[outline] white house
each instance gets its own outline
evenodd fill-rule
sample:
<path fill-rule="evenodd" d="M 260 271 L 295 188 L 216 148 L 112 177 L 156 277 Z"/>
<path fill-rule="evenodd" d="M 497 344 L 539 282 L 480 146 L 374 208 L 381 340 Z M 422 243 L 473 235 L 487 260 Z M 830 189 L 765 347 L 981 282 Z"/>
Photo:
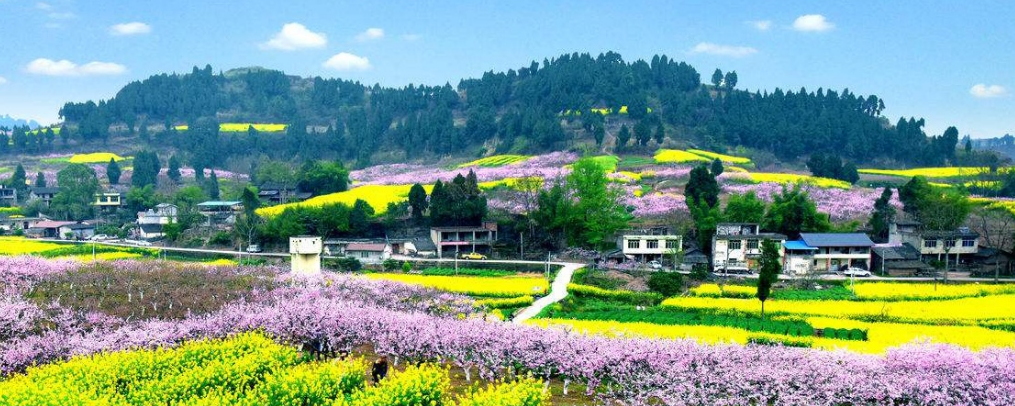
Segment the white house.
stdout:
<path fill-rule="evenodd" d="M 682 237 L 665 228 L 653 228 L 649 229 L 623 231 L 618 238 L 617 244 L 625 257 L 641 262 L 660 260 L 666 256 L 677 254 L 682 250 Z"/>
<path fill-rule="evenodd" d="M 467 253 L 471 252 L 488 253 L 492 250 L 492 245 L 497 239 L 498 226 L 496 222 L 484 222 L 481 226 L 477 227 L 435 227 L 431 228 L 430 235 L 431 240 L 436 247 L 437 255 L 442 258 L 445 252 L 451 252 L 454 256 L 462 252 Z"/>
<path fill-rule="evenodd" d="M 391 257 L 392 251 L 390 244 L 380 243 L 352 243 L 345 247 L 345 256 L 355 258 L 364 263 L 375 264 L 380 263 Z"/>
<path fill-rule="evenodd" d="M 828 272 L 834 272 L 850 267 L 870 270 L 871 258 L 871 250 L 874 244 L 865 233 L 801 233 L 799 240 L 784 242 L 785 255 L 783 268 L 795 273 Z"/>
<path fill-rule="evenodd" d="M 753 223 L 721 223 L 717 225 L 716 232 L 712 242 L 713 268 L 719 270 L 728 270 L 745 271 L 757 268 L 761 253 L 761 243 L 766 240 L 771 240 L 781 245 L 786 240 L 786 236 L 776 233 L 764 233 L 760 231 L 760 225 Z"/>
<path fill-rule="evenodd" d="M 918 231 L 902 234 L 902 241 L 910 244 L 918 249 L 925 260 L 935 259 L 942 260 L 944 255 L 967 255 L 976 254 L 979 249 L 979 234 L 966 227 L 951 231 Z"/>

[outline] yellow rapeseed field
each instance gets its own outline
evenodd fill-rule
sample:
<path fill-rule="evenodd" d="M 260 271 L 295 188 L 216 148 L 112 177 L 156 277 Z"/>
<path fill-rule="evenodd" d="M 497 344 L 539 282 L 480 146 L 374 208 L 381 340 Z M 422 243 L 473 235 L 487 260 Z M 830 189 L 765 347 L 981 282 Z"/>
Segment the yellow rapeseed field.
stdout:
<path fill-rule="evenodd" d="M 252 126 L 259 132 L 282 132 L 286 130 L 287 126 L 286 124 L 269 123 L 220 123 L 219 128 L 219 132 L 244 132 L 248 131 L 249 127 Z M 179 125 L 174 127 L 178 131 L 186 131 L 190 127 L 187 125 Z"/>
<path fill-rule="evenodd" d="M 94 255 L 90 254 L 84 254 L 59 257 L 62 259 L 68 259 L 85 262 L 89 262 L 93 260 L 100 261 L 108 261 L 128 259 L 137 259 L 142 257 L 142 254 L 127 252 L 102 252 Z"/>
<path fill-rule="evenodd" d="M 366 274 L 367 278 L 390 280 L 404 283 L 420 285 L 445 291 L 477 296 L 506 297 L 515 297 L 529 295 L 538 295 L 545 294 L 548 288 L 548 283 L 544 278 L 523 276 L 513 277 L 483 277 L 461 276 L 437 276 L 406 274 L 380 273 Z"/>
<path fill-rule="evenodd" d="M 476 167 L 496 167 L 514 164 L 524 161 L 530 158 L 530 156 L 522 155 L 496 155 L 487 157 L 464 163 L 457 166 L 457 168 Z"/>
<path fill-rule="evenodd" d="M 711 159 L 719 159 L 725 163 L 735 164 L 739 164 L 743 165 L 752 163 L 750 159 L 745 157 L 741 157 L 723 154 L 707 151 L 696 149 L 688 149 L 687 152 L 705 157 Z"/>
<path fill-rule="evenodd" d="M 533 181 L 532 186 L 537 188 L 541 187 L 544 181 L 541 177 L 530 177 L 528 178 L 507 178 L 493 181 L 481 182 L 478 185 L 480 189 L 487 190 L 502 187 L 506 187 L 510 189 L 519 190 L 528 186 L 521 185 L 526 181 Z"/>
<path fill-rule="evenodd" d="M 257 210 L 257 215 L 271 217 L 282 213 L 288 207 L 319 207 L 329 204 L 341 203 L 351 207 L 357 199 L 366 201 L 372 207 L 377 215 L 383 214 L 387 209 L 388 203 L 397 203 L 407 200 L 411 185 L 364 185 L 342 192 L 318 196 L 302 202 L 292 203 L 261 208 Z M 429 194 L 432 190 L 432 185 L 423 186 Z"/>
<path fill-rule="evenodd" d="M 1015 295 L 992 295 L 981 297 L 974 297 L 946 300 L 889 302 L 875 301 L 821 300 L 781 300 L 769 299 L 765 304 L 766 312 L 774 314 L 859 319 L 881 319 L 886 321 L 940 324 L 974 324 L 979 320 L 1015 318 Z M 691 310 L 712 311 L 731 311 L 760 314 L 760 303 L 755 299 L 744 299 L 689 297 L 674 297 L 664 301 L 661 306 Z"/>
<path fill-rule="evenodd" d="M 0 237 L 0 255 L 25 255 L 38 254 L 52 250 L 66 247 L 66 245 L 32 240 L 26 239 L 22 237 Z"/>
<path fill-rule="evenodd" d="M 831 188 L 848 189 L 852 186 L 848 183 L 840 180 L 805 175 L 781 173 L 764 173 L 752 172 L 748 174 L 753 182 L 770 182 L 787 184 L 804 183 L 823 188 Z"/>
<path fill-rule="evenodd" d="M 936 286 L 931 283 L 856 283 L 855 292 L 858 298 L 862 300 L 885 300 L 889 301 L 912 300 L 938 300 L 1004 294 L 1015 294 L 1015 284 L 988 285 L 984 284 L 953 284 Z"/>
<path fill-rule="evenodd" d="M 699 342 L 712 344 L 731 343 L 746 344 L 749 337 L 789 337 L 774 334 L 750 331 L 731 327 L 696 325 L 664 325 L 641 322 L 626 322 L 591 320 L 580 320 L 544 318 L 527 320 L 527 324 L 539 326 L 545 328 L 562 328 L 576 333 L 612 337 L 630 337 L 684 339 L 692 339 Z M 793 339 L 801 340 L 800 336 Z"/>
<path fill-rule="evenodd" d="M 700 155 L 681 150 L 667 149 L 659 149 L 654 156 L 654 158 L 657 163 L 677 163 L 700 162 L 710 162 L 711 160 Z"/>
<path fill-rule="evenodd" d="M 711 283 L 706 283 L 690 289 L 690 294 L 693 296 L 706 297 L 742 297 L 754 297 L 757 291 L 757 287 L 738 285 L 730 285 L 728 284 L 721 287 L 717 284 Z"/>
<path fill-rule="evenodd" d="M 84 164 L 93 163 L 108 163 L 112 159 L 116 161 L 123 161 L 125 158 L 113 153 L 103 152 L 97 152 L 99 153 L 76 154 L 69 158 L 68 162 L 73 163 L 80 163 Z"/>
<path fill-rule="evenodd" d="M 859 173 L 864 174 L 881 175 L 903 177 L 923 176 L 929 178 L 947 178 L 956 177 L 975 176 L 988 170 L 988 168 L 980 167 L 927 167 L 923 168 L 914 168 L 905 170 L 877 169 L 871 168 L 858 170 Z"/>

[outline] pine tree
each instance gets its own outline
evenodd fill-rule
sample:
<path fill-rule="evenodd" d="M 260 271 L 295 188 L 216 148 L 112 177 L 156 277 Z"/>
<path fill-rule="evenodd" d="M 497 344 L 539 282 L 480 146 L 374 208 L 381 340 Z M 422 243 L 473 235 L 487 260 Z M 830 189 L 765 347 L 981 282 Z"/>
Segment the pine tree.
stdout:
<path fill-rule="evenodd" d="M 220 194 L 219 183 L 215 171 L 212 169 L 209 178 L 204 182 L 205 186 L 205 193 L 213 200 L 217 200 L 220 198 Z"/>
<path fill-rule="evenodd" d="M 764 240 L 761 247 L 762 251 L 761 257 L 759 262 L 760 268 L 756 296 L 761 303 L 761 317 L 763 321 L 765 316 L 764 309 L 765 302 L 770 295 L 772 286 L 777 282 L 781 267 L 780 250 L 776 242 L 769 240 Z"/>
<path fill-rule="evenodd" d="M 721 160 L 715 157 L 711 164 L 711 174 L 715 177 L 717 177 L 723 173 L 724 173 L 724 168 L 723 164 Z"/>
<path fill-rule="evenodd" d="M 118 164 L 112 157 L 106 167 L 107 177 L 111 185 L 117 185 L 121 176 L 121 170 Z"/>
<path fill-rule="evenodd" d="M 38 172 L 37 175 L 35 183 L 35 187 L 39 188 L 43 188 L 47 187 L 47 183 L 45 175 L 41 172 Z"/>
<path fill-rule="evenodd" d="M 21 164 L 18 164 L 12 176 L 9 180 L 9 186 L 17 191 L 17 196 L 20 201 L 26 198 L 28 189 L 26 172 Z"/>
<path fill-rule="evenodd" d="M 182 178 L 180 171 L 180 163 L 175 154 L 169 158 L 167 177 L 175 183 L 179 183 Z"/>
<path fill-rule="evenodd" d="M 665 132 L 665 128 L 664 123 L 660 120 L 657 126 L 654 134 L 654 138 L 657 144 L 661 145 L 664 142 L 666 133 Z"/>
<path fill-rule="evenodd" d="M 626 125 L 622 125 L 617 137 L 617 144 L 615 148 L 615 152 L 621 152 L 626 148 L 627 144 L 630 140 L 631 136 L 630 131 Z"/>
<path fill-rule="evenodd" d="M 890 201 L 893 194 L 891 187 L 886 187 L 879 198 L 874 202 L 874 210 L 868 224 L 872 231 L 872 235 L 875 239 L 883 242 L 887 240 L 891 224 L 895 222 L 896 214 L 895 207 L 891 205 Z"/>

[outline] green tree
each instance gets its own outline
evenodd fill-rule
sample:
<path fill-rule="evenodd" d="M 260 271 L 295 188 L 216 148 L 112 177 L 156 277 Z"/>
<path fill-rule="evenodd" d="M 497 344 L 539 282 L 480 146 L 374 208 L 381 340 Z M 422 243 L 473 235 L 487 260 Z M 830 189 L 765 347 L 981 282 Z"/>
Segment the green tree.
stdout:
<path fill-rule="evenodd" d="M 605 137 L 605 129 L 604 125 L 600 124 L 594 127 L 593 131 L 593 135 L 597 146 L 601 146 Z M 589 114 L 595 114 L 594 112 Z"/>
<path fill-rule="evenodd" d="M 903 205 L 903 211 L 908 214 L 918 217 L 921 206 L 925 205 L 924 201 L 926 196 L 932 194 L 932 187 L 923 176 L 916 176 L 911 179 L 899 189 L 899 198 Z"/>
<path fill-rule="evenodd" d="M 370 221 L 374 213 L 374 209 L 365 201 L 357 199 L 354 204 L 352 210 L 349 215 L 349 226 L 350 232 L 354 235 L 361 235 L 365 234 L 369 231 Z"/>
<path fill-rule="evenodd" d="M 691 170 L 689 180 L 685 187 L 685 196 L 688 203 L 705 204 L 710 208 L 717 207 L 719 200 L 720 187 L 714 176 L 709 170 L 706 165 L 703 164 L 696 167 Z"/>
<path fill-rule="evenodd" d="M 742 195 L 736 194 L 730 195 L 723 213 L 724 221 L 738 223 L 761 223 L 765 213 L 766 205 L 764 201 L 757 197 L 755 191 L 750 191 Z"/>
<path fill-rule="evenodd" d="M 713 176 L 717 177 L 723 173 L 725 169 L 723 164 L 721 160 L 715 157 L 711 164 L 710 171 Z"/>
<path fill-rule="evenodd" d="M 408 196 L 408 201 L 414 219 L 418 221 L 422 220 L 428 207 L 427 194 L 423 186 L 416 182 L 410 189 Z"/>
<path fill-rule="evenodd" d="M 341 192 L 348 189 L 348 178 L 349 172 L 341 163 L 335 162 L 318 162 L 306 161 L 302 167 L 298 175 L 297 186 L 299 190 L 316 195 L 320 195 Z"/>
<path fill-rule="evenodd" d="M 35 183 L 35 187 L 40 188 L 44 188 L 48 185 L 47 184 L 46 178 L 43 172 L 38 172 L 36 178 Z"/>
<path fill-rule="evenodd" d="M 17 191 L 17 196 L 18 200 L 26 200 L 28 189 L 26 172 L 22 165 L 18 164 L 10 179 L 8 181 L 9 186 Z"/>
<path fill-rule="evenodd" d="M 896 214 L 895 207 L 891 205 L 890 201 L 893 194 L 891 187 L 886 187 L 879 198 L 874 202 L 874 210 L 868 223 L 868 225 L 872 231 L 872 235 L 877 241 L 884 242 L 888 240 L 889 235 L 890 225 L 895 222 Z"/>
<path fill-rule="evenodd" d="M 180 172 L 180 162 L 176 155 L 172 155 L 169 160 L 168 165 L 168 170 L 167 175 L 169 179 L 175 183 L 178 183 L 182 180 L 182 176 Z"/>
<path fill-rule="evenodd" d="M 659 120 L 654 133 L 654 138 L 657 144 L 661 145 L 664 142 L 666 134 L 664 124 L 662 120 Z"/>
<path fill-rule="evenodd" d="M 131 187 L 125 195 L 124 200 L 126 207 L 132 212 L 138 212 L 153 208 L 158 203 L 153 185 L 147 185 L 143 188 Z"/>
<path fill-rule="evenodd" d="M 971 139 L 969 139 L 967 138 L 965 142 L 964 149 L 964 150 L 967 155 L 970 154 L 971 154 L 973 148 L 972 146 Z"/>
<path fill-rule="evenodd" d="M 681 293 L 683 289 L 683 278 L 681 274 L 676 272 L 666 272 L 661 271 L 655 272 L 649 277 L 647 284 L 650 290 L 660 294 L 665 297 L 675 296 Z"/>
<path fill-rule="evenodd" d="M 630 216 L 622 202 L 622 190 L 612 186 L 607 177 L 606 169 L 592 158 L 582 158 L 573 164 L 572 171 L 566 178 L 567 185 L 574 197 L 574 205 L 569 214 L 577 217 L 573 224 L 578 226 L 568 230 L 571 234 L 571 243 L 576 245 L 599 248 L 603 248 L 613 242 L 612 238 L 617 231 L 627 226 Z"/>
<path fill-rule="evenodd" d="M 858 170 L 855 164 L 850 161 L 842 166 L 841 172 L 839 174 L 836 178 L 847 182 L 851 184 L 854 184 L 859 181 L 860 178 Z"/>
<path fill-rule="evenodd" d="M 118 185 L 121 174 L 121 170 L 118 164 L 112 157 L 107 165 L 106 171 L 108 180 L 111 185 Z"/>
<path fill-rule="evenodd" d="M 775 241 L 766 239 L 762 243 L 762 251 L 759 263 L 760 268 L 756 296 L 761 303 L 761 316 L 763 321 L 765 316 L 764 307 L 765 302 L 770 295 L 772 287 L 777 281 L 781 270 L 781 266 L 780 249 Z"/>
<path fill-rule="evenodd" d="M 827 215 L 817 211 L 816 205 L 806 192 L 802 191 L 799 183 L 791 188 L 784 187 L 781 193 L 774 196 L 773 201 L 765 215 L 762 224 L 765 229 L 784 234 L 792 239 L 798 238 L 801 232 L 824 232 L 832 229 Z"/>
<path fill-rule="evenodd" d="M 183 187 L 177 190 L 173 198 L 174 203 L 178 206 L 181 211 L 187 211 L 189 212 L 196 211 L 197 204 L 208 200 L 208 197 L 202 188 L 195 185 Z"/>
<path fill-rule="evenodd" d="M 722 71 L 717 68 L 714 72 L 711 78 L 711 82 L 717 94 L 717 95 L 721 95 L 721 86 L 723 82 L 724 77 Z"/>
<path fill-rule="evenodd" d="M 736 71 L 730 71 L 725 74 L 722 85 L 728 95 L 735 87 L 738 79 Z"/>
<path fill-rule="evenodd" d="M 249 187 L 244 187 L 240 197 L 240 200 L 243 206 L 244 212 L 247 217 L 252 217 L 256 215 L 255 212 L 260 207 L 261 203 L 256 193 Z"/>
<path fill-rule="evenodd" d="M 214 170 L 212 170 L 209 178 L 204 181 L 204 189 L 209 198 L 213 200 L 218 200 L 220 197 L 220 187 L 217 176 Z"/>
<path fill-rule="evenodd" d="M 99 188 L 99 184 L 93 169 L 83 164 L 70 164 L 60 171 L 57 176 L 59 191 L 54 197 L 51 203 L 51 213 L 63 219 L 77 221 L 91 218 L 93 211 L 92 203 Z"/>
<path fill-rule="evenodd" d="M 131 181 L 133 187 L 143 187 L 147 185 L 157 185 L 157 178 L 161 168 L 158 156 L 155 152 L 149 151 L 141 151 L 136 154 L 133 163 L 134 168 Z"/>
<path fill-rule="evenodd" d="M 651 127 L 647 121 L 643 119 L 636 124 L 634 128 L 634 136 L 638 145 L 642 146 L 646 146 L 652 138 L 652 131 Z"/>
<path fill-rule="evenodd" d="M 617 143 L 615 149 L 616 152 L 622 152 L 626 147 L 631 138 L 631 134 L 630 131 L 626 125 L 622 125 L 617 137 Z"/>

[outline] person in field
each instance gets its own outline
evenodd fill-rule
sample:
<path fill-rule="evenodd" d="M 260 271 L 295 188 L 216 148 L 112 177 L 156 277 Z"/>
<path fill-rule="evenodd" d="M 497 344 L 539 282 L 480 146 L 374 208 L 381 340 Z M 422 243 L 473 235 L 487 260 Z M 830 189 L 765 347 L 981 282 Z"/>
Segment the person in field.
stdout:
<path fill-rule="evenodd" d="M 388 364 L 386 356 L 382 356 L 373 363 L 371 373 L 373 382 L 376 386 L 379 382 L 386 377 L 388 370 Z"/>

